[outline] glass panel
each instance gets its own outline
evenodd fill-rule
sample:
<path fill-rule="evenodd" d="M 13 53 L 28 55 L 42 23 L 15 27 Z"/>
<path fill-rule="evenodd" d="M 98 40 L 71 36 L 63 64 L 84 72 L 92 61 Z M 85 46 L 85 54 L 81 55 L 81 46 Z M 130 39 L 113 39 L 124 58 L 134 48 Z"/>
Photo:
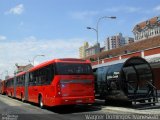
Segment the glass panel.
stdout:
<path fill-rule="evenodd" d="M 134 93 L 135 88 L 136 90 L 137 82 L 137 77 L 135 69 L 131 66 L 123 68 L 124 73 L 125 73 L 126 80 L 128 84 L 127 83 L 128 87 L 128 93 Z"/>
<path fill-rule="evenodd" d="M 141 59 L 132 59 L 125 64 L 126 68 L 127 66 L 131 66 L 135 65 L 144 64 L 145 62 Z"/>
<path fill-rule="evenodd" d="M 86 64 L 76 63 L 57 63 L 56 66 L 57 74 L 64 75 L 80 75 L 93 74 L 92 69 L 90 64 Z"/>
<path fill-rule="evenodd" d="M 109 66 L 107 73 L 107 80 L 118 79 L 120 74 L 120 70 L 121 70 L 123 64 L 122 63 L 118 63 L 120 64 L 117 64 Z"/>
<path fill-rule="evenodd" d="M 98 76 L 97 81 L 106 81 L 106 77 L 107 71 L 109 67 L 100 67 L 102 68 L 98 68 L 97 73 L 98 71 Z"/>
<path fill-rule="evenodd" d="M 29 80 L 30 85 L 46 85 L 51 83 L 51 82 L 54 78 L 54 72 L 55 74 L 54 67 L 55 69 L 54 65 L 49 65 L 47 66 L 46 66 L 40 69 L 34 71 L 30 73 L 30 82 Z"/>
<path fill-rule="evenodd" d="M 148 82 L 152 82 L 152 74 L 150 68 L 147 64 L 143 64 L 141 65 L 136 65 L 135 67 L 138 73 L 139 78 L 138 87 L 138 92 L 141 92 L 139 93 L 143 92 L 147 92 L 148 88 L 148 84 L 149 86 Z"/>

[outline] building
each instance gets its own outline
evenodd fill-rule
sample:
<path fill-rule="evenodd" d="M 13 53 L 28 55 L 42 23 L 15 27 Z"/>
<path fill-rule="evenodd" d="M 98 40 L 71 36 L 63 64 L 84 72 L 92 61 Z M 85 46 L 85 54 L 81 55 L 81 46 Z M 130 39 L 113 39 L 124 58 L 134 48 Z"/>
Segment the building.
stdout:
<path fill-rule="evenodd" d="M 92 59 L 91 63 L 92 65 L 93 66 L 104 63 L 108 63 L 109 64 L 113 62 L 128 58 L 135 56 L 139 56 L 146 59 L 150 64 L 153 70 L 155 80 L 155 84 L 154 84 L 158 91 L 159 97 L 160 95 L 160 61 L 160 35 L 158 36 L 152 37 L 145 40 L 140 40 L 136 42 L 134 42 L 130 44 L 108 51 L 104 51 L 98 54 L 87 57 L 86 59 Z"/>
<path fill-rule="evenodd" d="M 134 42 L 134 38 L 130 37 L 126 36 L 128 37 L 125 37 L 125 44 L 129 44 Z"/>
<path fill-rule="evenodd" d="M 91 58 L 97 60 L 97 58 L 102 59 L 106 59 L 110 58 L 108 56 L 117 57 L 119 58 L 119 56 L 124 54 L 125 57 L 127 53 L 128 54 L 131 54 L 136 52 L 140 53 L 139 52 L 146 50 L 145 49 L 147 50 L 151 48 L 158 48 L 156 47 L 160 46 L 160 36 L 154 36 L 156 37 L 145 39 L 147 40 L 134 42 L 130 44 L 127 44 L 127 45 L 114 49 L 113 49 L 109 51 L 104 51 L 98 54 L 90 56 L 89 56 L 85 59 L 89 59 Z M 160 51 L 159 51 L 156 53 L 160 54 Z"/>
<path fill-rule="evenodd" d="M 118 33 L 118 34 L 107 38 L 104 42 L 105 46 L 105 50 L 108 51 L 106 50 L 111 50 L 125 45 L 126 44 L 134 42 L 134 38 L 128 37 L 124 37 L 123 38 L 122 33 Z"/>
<path fill-rule="evenodd" d="M 125 44 L 124 38 L 122 37 L 122 33 L 119 33 L 119 34 L 109 37 L 104 41 L 105 46 L 105 50 L 109 50 L 120 47 L 121 46 L 123 45 L 121 44 Z"/>
<path fill-rule="evenodd" d="M 79 49 L 79 57 L 81 58 L 85 58 L 86 56 L 86 51 L 85 50 L 90 47 L 89 46 L 88 42 L 84 42 L 83 47 L 82 45 Z"/>
<path fill-rule="evenodd" d="M 133 32 L 135 39 L 136 40 L 141 40 L 145 39 L 159 35 L 160 35 L 160 16 L 158 17 L 154 17 L 148 20 L 142 22 L 134 26 L 136 27 L 133 28 Z"/>
<path fill-rule="evenodd" d="M 32 66 L 34 65 L 30 64 L 24 66 L 20 66 L 17 64 L 16 63 L 17 71 L 16 69 L 15 74 L 22 72 L 27 71 L 31 68 L 34 67 Z"/>
<path fill-rule="evenodd" d="M 95 45 L 90 47 L 85 50 L 86 55 L 87 56 L 85 57 L 90 56 L 100 53 L 100 48 L 101 50 L 100 45 L 101 44 L 97 43 Z"/>

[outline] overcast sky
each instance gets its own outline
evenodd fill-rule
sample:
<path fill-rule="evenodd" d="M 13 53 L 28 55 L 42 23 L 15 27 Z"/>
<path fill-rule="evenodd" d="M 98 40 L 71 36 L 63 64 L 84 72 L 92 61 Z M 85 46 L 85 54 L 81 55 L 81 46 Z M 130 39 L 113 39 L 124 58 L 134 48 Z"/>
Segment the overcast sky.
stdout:
<path fill-rule="evenodd" d="M 37 57 L 35 60 L 35 64 L 38 64 L 44 61 L 49 60 L 55 58 L 74 57 L 78 57 L 78 49 L 84 41 L 88 41 L 92 46 L 96 40 L 96 35 L 94 31 L 88 30 L 85 28 L 88 26 L 95 28 L 98 18 L 105 16 L 115 16 L 118 18 L 116 20 L 104 19 L 100 22 L 99 27 L 99 40 L 102 44 L 106 37 L 116 34 L 120 32 L 125 36 L 129 36 L 133 37 L 132 29 L 136 24 L 140 22 L 156 16 L 160 16 L 160 0 L 154 0 L 156 1 L 148 0 L 85 0 L 0 0 L 0 74 L 3 73 L 0 77 L 5 75 L 7 69 L 11 75 L 15 68 L 15 63 L 18 63 L 20 65 L 24 65 L 29 63 L 33 61 L 33 56 L 44 53 L 45 57 Z"/>

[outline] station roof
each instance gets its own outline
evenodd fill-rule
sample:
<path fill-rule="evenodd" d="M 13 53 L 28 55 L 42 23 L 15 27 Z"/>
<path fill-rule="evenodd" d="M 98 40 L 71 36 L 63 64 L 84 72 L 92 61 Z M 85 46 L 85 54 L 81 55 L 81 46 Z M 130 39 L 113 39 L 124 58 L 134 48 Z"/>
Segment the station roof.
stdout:
<path fill-rule="evenodd" d="M 150 64 L 152 68 L 160 68 L 160 57 L 154 57 L 156 58 L 152 58 L 147 60 Z"/>
<path fill-rule="evenodd" d="M 95 68 L 99 68 L 100 67 L 112 65 L 120 63 L 124 63 L 127 59 L 122 59 L 120 60 L 116 60 L 111 62 L 107 62 L 105 63 L 99 64 L 92 66 L 93 70 Z"/>
<path fill-rule="evenodd" d="M 86 57 L 85 59 L 89 59 L 91 58 L 95 60 L 98 60 L 98 58 L 100 59 L 109 58 L 110 55 L 112 57 L 126 54 L 139 51 L 151 48 L 158 47 L 160 46 L 160 35 L 158 36 L 157 36 L 150 38 L 134 42 L 124 46 L 114 49 L 108 51 L 104 51 L 98 54 Z"/>

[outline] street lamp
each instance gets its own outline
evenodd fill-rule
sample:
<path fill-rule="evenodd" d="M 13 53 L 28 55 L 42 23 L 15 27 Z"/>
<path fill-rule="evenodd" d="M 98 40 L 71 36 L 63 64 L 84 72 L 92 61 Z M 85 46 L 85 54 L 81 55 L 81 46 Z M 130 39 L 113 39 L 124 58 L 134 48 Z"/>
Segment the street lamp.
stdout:
<path fill-rule="evenodd" d="M 44 56 L 46 55 L 35 55 L 33 58 L 33 67 L 34 65 L 34 60 L 35 62 L 36 57 L 41 56 L 45 57 Z"/>
<path fill-rule="evenodd" d="M 98 29 L 93 28 L 91 27 L 87 27 L 87 29 L 90 29 L 95 31 L 96 32 L 97 40 L 97 44 L 98 42 Z"/>
<path fill-rule="evenodd" d="M 115 18 L 117 17 L 113 16 L 108 17 L 110 16 L 105 16 L 101 17 L 98 19 L 96 29 L 91 27 L 87 27 L 87 29 L 91 29 L 95 31 L 96 31 L 97 39 L 97 44 L 98 42 L 98 34 L 99 22 L 103 19 L 107 18 L 112 19 L 117 19 Z"/>

